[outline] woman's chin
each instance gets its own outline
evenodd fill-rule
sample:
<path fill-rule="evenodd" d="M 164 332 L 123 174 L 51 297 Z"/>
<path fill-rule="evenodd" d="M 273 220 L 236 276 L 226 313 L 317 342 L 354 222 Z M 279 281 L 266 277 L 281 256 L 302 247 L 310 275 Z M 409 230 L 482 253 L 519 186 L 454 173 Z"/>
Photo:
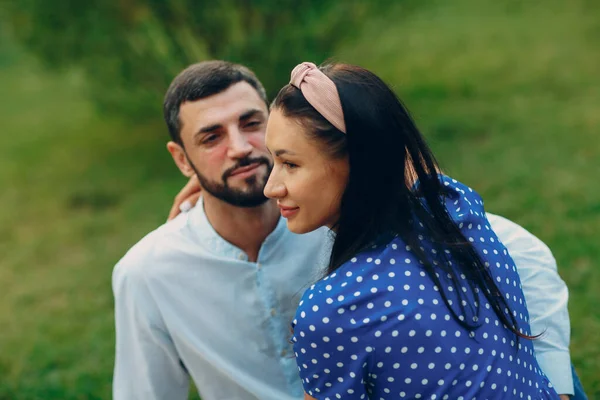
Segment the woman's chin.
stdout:
<path fill-rule="evenodd" d="M 320 226 L 313 224 L 309 224 L 305 222 L 301 221 L 297 221 L 296 219 L 291 219 L 293 220 L 287 220 L 287 226 L 289 231 L 296 234 L 304 234 L 309 233 L 319 228 Z"/>

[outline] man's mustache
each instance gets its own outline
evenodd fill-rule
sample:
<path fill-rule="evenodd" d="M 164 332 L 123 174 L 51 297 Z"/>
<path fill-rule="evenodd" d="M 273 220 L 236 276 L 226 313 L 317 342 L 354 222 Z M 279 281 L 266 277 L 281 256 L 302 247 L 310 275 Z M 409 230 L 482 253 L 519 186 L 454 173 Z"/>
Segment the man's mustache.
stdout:
<path fill-rule="evenodd" d="M 241 160 L 235 165 L 229 168 L 223 173 L 222 178 L 224 182 L 236 169 L 247 166 L 253 164 L 264 164 L 270 167 L 271 163 L 269 159 L 265 157 L 257 157 L 255 158 L 246 158 Z"/>

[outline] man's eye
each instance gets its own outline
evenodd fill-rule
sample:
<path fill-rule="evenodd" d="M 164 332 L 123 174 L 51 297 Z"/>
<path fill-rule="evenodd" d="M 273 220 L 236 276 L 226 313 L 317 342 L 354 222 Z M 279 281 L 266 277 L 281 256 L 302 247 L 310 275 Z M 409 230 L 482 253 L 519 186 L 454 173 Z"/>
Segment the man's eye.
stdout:
<path fill-rule="evenodd" d="M 299 166 L 295 164 L 290 162 L 283 162 L 283 164 L 286 168 L 291 169 L 297 168 Z"/>
<path fill-rule="evenodd" d="M 260 121 L 251 121 L 244 126 L 247 128 L 257 127 L 263 123 Z"/>
<path fill-rule="evenodd" d="M 209 143 L 215 141 L 218 137 L 218 135 L 211 134 L 211 135 L 206 136 L 203 141 L 203 143 Z"/>

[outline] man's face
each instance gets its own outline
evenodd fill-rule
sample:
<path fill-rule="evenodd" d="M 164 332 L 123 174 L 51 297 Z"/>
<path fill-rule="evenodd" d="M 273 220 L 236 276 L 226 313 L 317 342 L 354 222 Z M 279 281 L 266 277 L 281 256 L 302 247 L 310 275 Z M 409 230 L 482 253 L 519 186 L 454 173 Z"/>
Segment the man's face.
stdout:
<path fill-rule="evenodd" d="M 235 206 L 246 207 L 256 207 L 267 200 L 262 192 L 272 168 L 272 161 L 265 145 L 265 132 L 268 113 L 267 106 L 252 86 L 245 82 L 238 82 L 222 92 L 196 101 L 183 103 L 180 108 L 181 136 L 183 147 L 179 152 L 180 160 L 195 172 L 203 188 L 208 194 Z M 176 157 L 177 164 L 185 172 Z"/>

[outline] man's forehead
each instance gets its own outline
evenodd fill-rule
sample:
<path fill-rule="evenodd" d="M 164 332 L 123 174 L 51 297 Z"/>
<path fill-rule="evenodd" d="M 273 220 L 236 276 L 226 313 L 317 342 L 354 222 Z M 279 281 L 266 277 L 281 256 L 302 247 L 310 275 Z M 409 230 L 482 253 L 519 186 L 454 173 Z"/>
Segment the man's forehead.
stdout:
<path fill-rule="evenodd" d="M 192 121 L 204 125 L 216 125 L 225 124 L 237 121 L 241 116 L 251 110 L 262 110 L 266 115 L 267 111 L 266 104 L 253 87 L 246 82 L 238 82 L 220 93 L 201 99 L 194 101 L 182 103 L 180 110 L 180 116 L 183 121 Z"/>

